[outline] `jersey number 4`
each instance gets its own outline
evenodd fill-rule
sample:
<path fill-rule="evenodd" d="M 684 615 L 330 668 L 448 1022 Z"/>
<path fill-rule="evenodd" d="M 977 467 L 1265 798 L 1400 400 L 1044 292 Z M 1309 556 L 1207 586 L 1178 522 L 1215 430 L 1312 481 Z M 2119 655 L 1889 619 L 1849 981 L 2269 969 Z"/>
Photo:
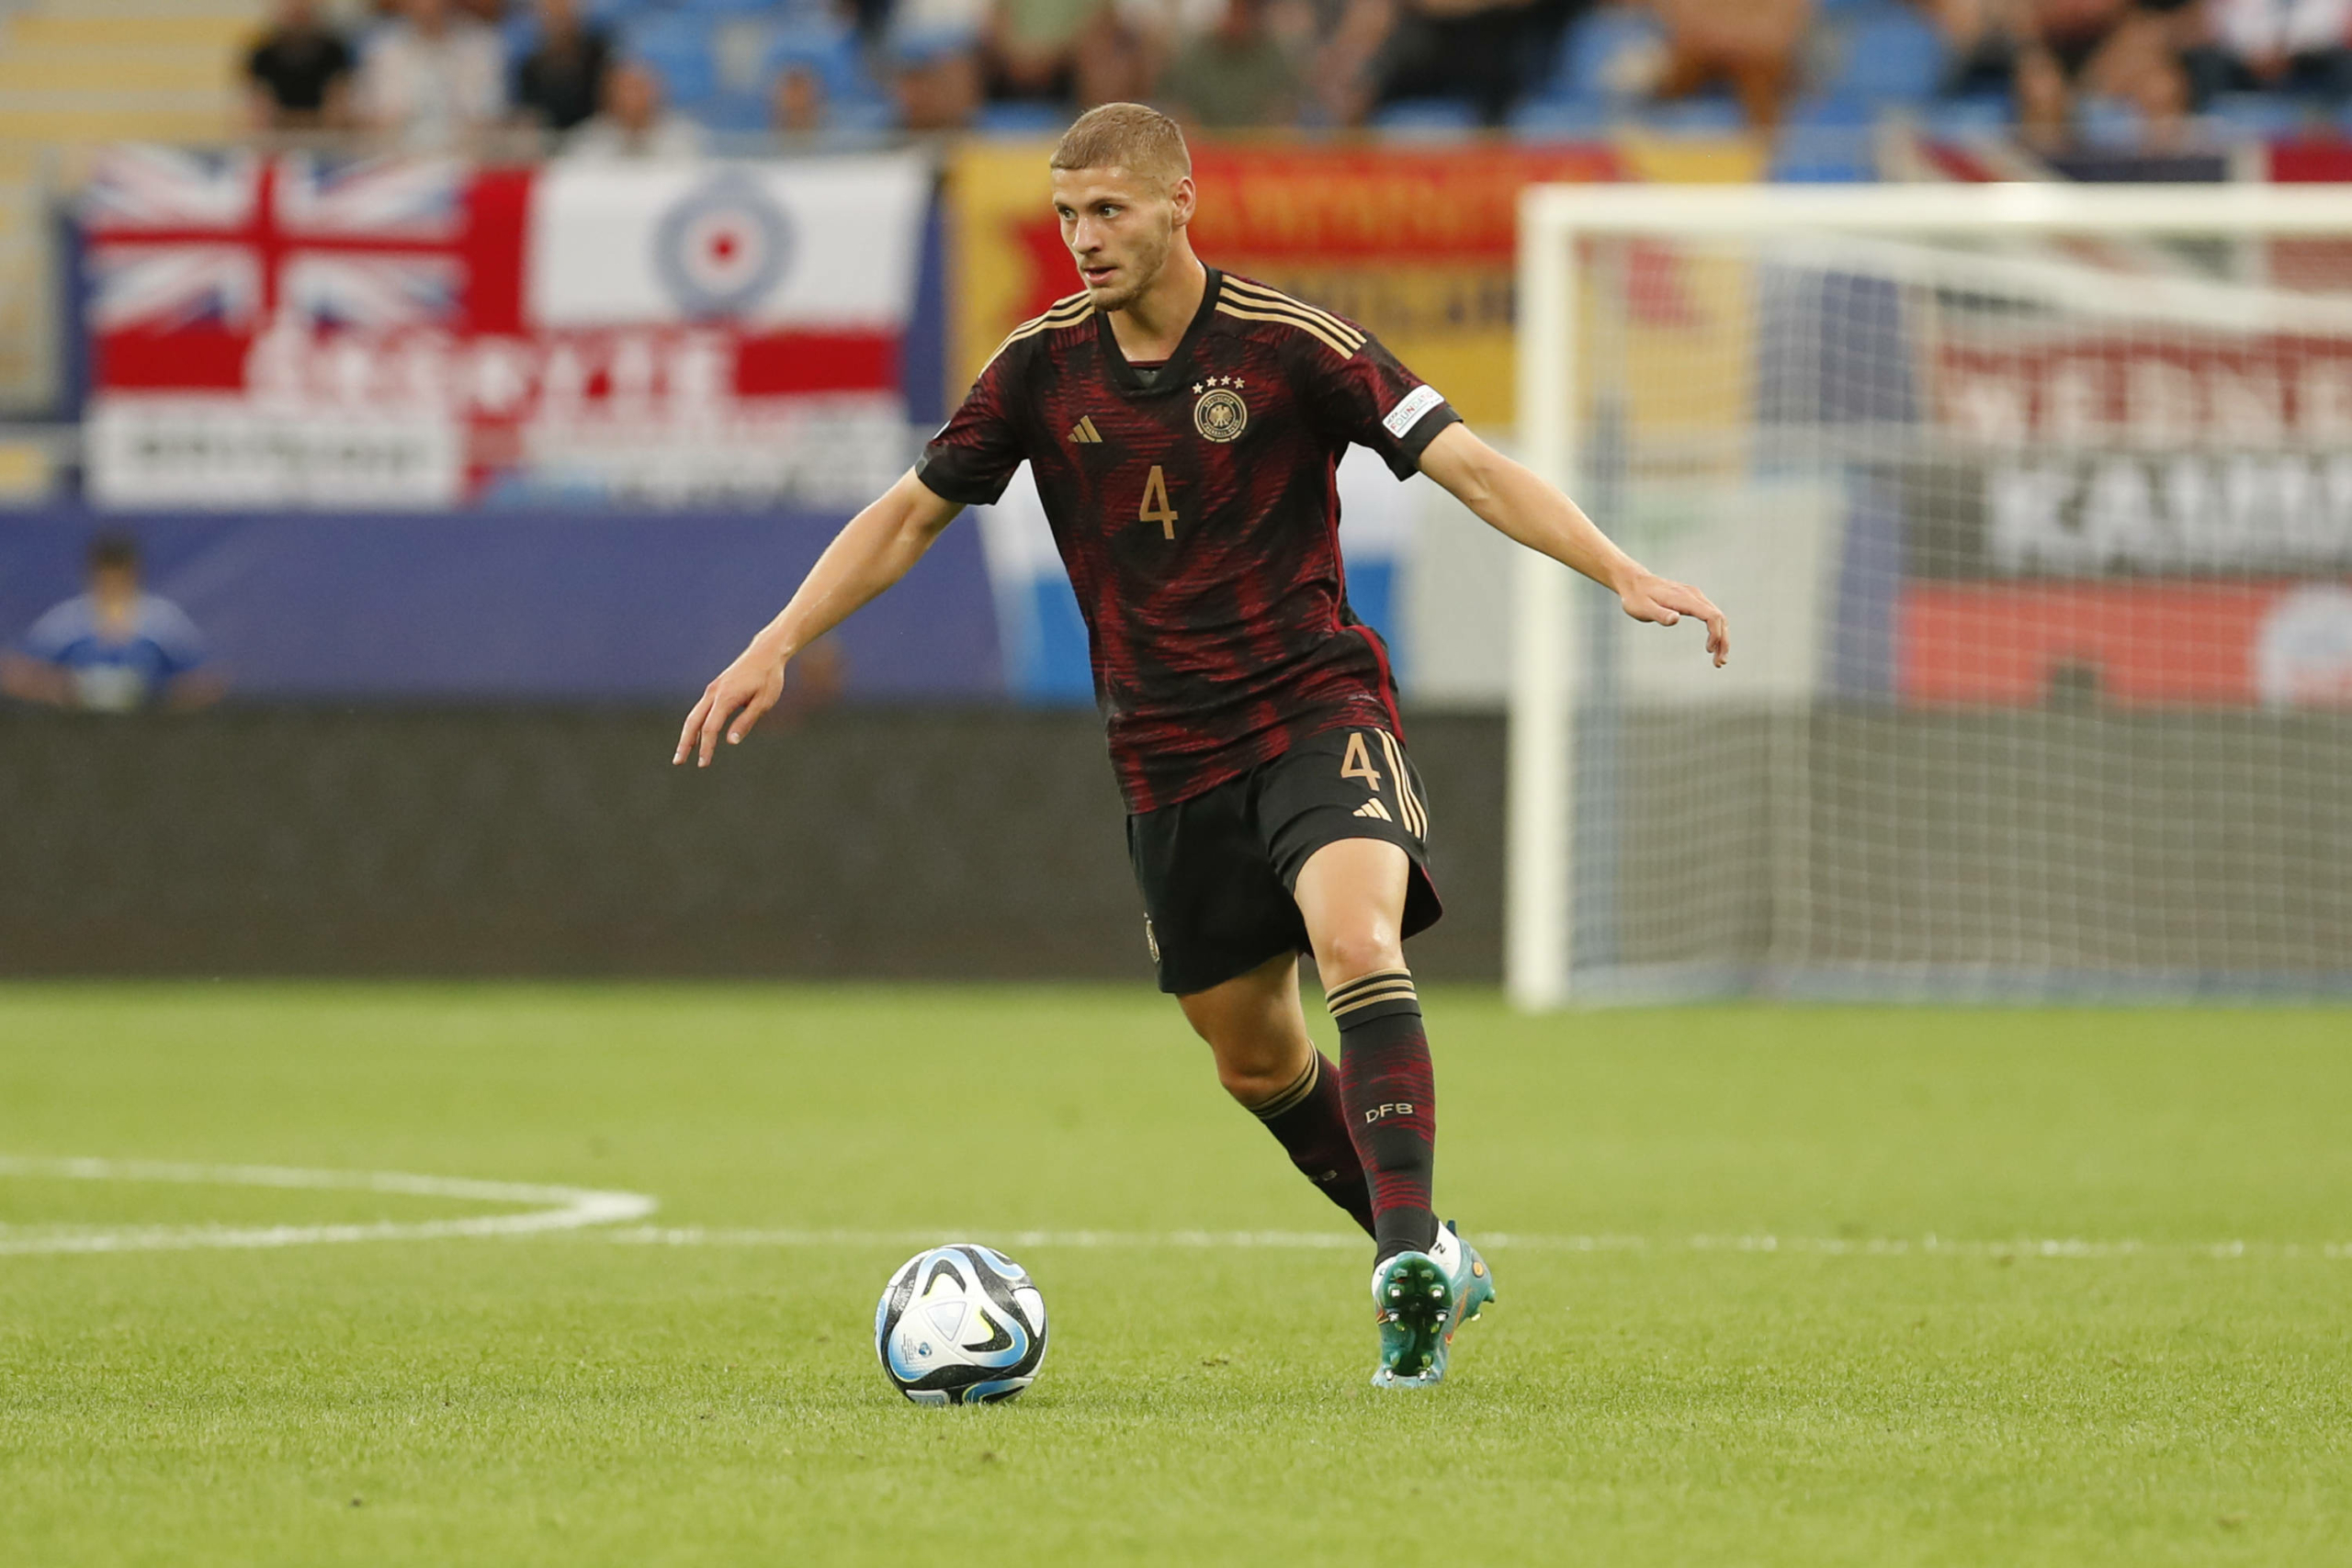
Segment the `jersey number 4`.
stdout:
<path fill-rule="evenodd" d="M 1158 523 L 1163 527 L 1163 537 L 1171 541 L 1175 536 L 1175 525 L 1180 516 L 1170 503 L 1167 484 L 1162 466 L 1154 464 L 1149 470 L 1138 511 L 1138 519 L 1148 523 Z"/>

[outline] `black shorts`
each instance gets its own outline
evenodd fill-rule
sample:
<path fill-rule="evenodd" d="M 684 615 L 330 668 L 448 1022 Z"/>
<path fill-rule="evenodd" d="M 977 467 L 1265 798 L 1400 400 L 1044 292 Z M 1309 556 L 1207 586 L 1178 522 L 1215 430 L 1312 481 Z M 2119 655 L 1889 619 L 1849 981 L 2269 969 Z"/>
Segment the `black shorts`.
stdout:
<path fill-rule="evenodd" d="M 1397 843 L 1412 862 L 1401 934 L 1408 938 L 1437 921 L 1442 908 L 1427 868 L 1428 813 L 1420 780 L 1400 743 L 1383 730 L 1353 728 L 1314 736 L 1289 751 L 1197 796 L 1127 818 L 1127 845 L 1147 910 L 1146 935 L 1162 992 L 1196 993 L 1250 971 L 1274 957 L 1309 950 L 1306 930 L 1292 893 L 1300 870 L 1315 851 L 1338 840 L 1368 838 Z"/>

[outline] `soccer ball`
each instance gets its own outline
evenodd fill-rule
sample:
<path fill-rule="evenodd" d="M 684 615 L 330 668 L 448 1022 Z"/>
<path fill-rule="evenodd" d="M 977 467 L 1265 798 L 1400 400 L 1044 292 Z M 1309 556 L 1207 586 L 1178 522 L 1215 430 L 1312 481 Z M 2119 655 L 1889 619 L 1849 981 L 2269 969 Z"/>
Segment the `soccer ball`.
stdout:
<path fill-rule="evenodd" d="M 931 1405 L 989 1403 L 1012 1398 L 1034 1381 L 1048 1343 L 1043 1296 L 1025 1270 L 1000 1251 L 969 1243 L 935 1247 L 910 1259 L 893 1273 L 876 1309 L 876 1347 L 887 1377 L 910 1401 Z"/>

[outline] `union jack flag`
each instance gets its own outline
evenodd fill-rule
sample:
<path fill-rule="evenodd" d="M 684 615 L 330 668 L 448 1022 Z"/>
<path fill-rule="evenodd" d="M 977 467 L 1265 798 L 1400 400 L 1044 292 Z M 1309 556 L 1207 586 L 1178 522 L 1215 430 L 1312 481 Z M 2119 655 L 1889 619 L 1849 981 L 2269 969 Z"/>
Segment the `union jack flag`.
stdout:
<path fill-rule="evenodd" d="M 82 220 L 89 241 L 90 318 L 99 333 L 169 332 L 202 323 L 242 333 L 269 323 L 380 330 L 450 323 L 460 311 L 468 280 L 463 245 L 469 170 L 453 160 L 335 160 L 303 152 L 273 159 L 135 145 L 112 149 L 100 158 L 82 198 Z"/>

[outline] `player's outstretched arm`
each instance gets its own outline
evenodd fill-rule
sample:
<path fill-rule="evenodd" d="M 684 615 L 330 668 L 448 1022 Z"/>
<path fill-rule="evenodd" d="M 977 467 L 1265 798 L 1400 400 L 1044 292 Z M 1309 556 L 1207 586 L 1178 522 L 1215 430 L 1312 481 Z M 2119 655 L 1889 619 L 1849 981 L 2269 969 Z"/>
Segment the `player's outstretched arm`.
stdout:
<path fill-rule="evenodd" d="M 786 607 L 707 687 L 685 721 L 673 761 L 679 765 L 695 750 L 699 767 L 709 765 L 721 735 L 735 745 L 780 698 L 788 660 L 899 580 L 912 568 L 963 507 L 934 493 L 910 471 L 847 524 L 817 561 Z"/>
<path fill-rule="evenodd" d="M 1420 468 L 1484 521 L 1519 543 L 1566 564 L 1617 593 L 1626 613 L 1635 619 L 1672 626 L 1686 614 L 1704 620 L 1708 631 L 1707 648 L 1718 668 L 1728 660 L 1727 617 L 1697 588 L 1651 573 L 1611 541 L 1570 499 L 1521 465 L 1497 452 L 1463 424 L 1449 425 L 1431 440 L 1420 457 Z"/>

